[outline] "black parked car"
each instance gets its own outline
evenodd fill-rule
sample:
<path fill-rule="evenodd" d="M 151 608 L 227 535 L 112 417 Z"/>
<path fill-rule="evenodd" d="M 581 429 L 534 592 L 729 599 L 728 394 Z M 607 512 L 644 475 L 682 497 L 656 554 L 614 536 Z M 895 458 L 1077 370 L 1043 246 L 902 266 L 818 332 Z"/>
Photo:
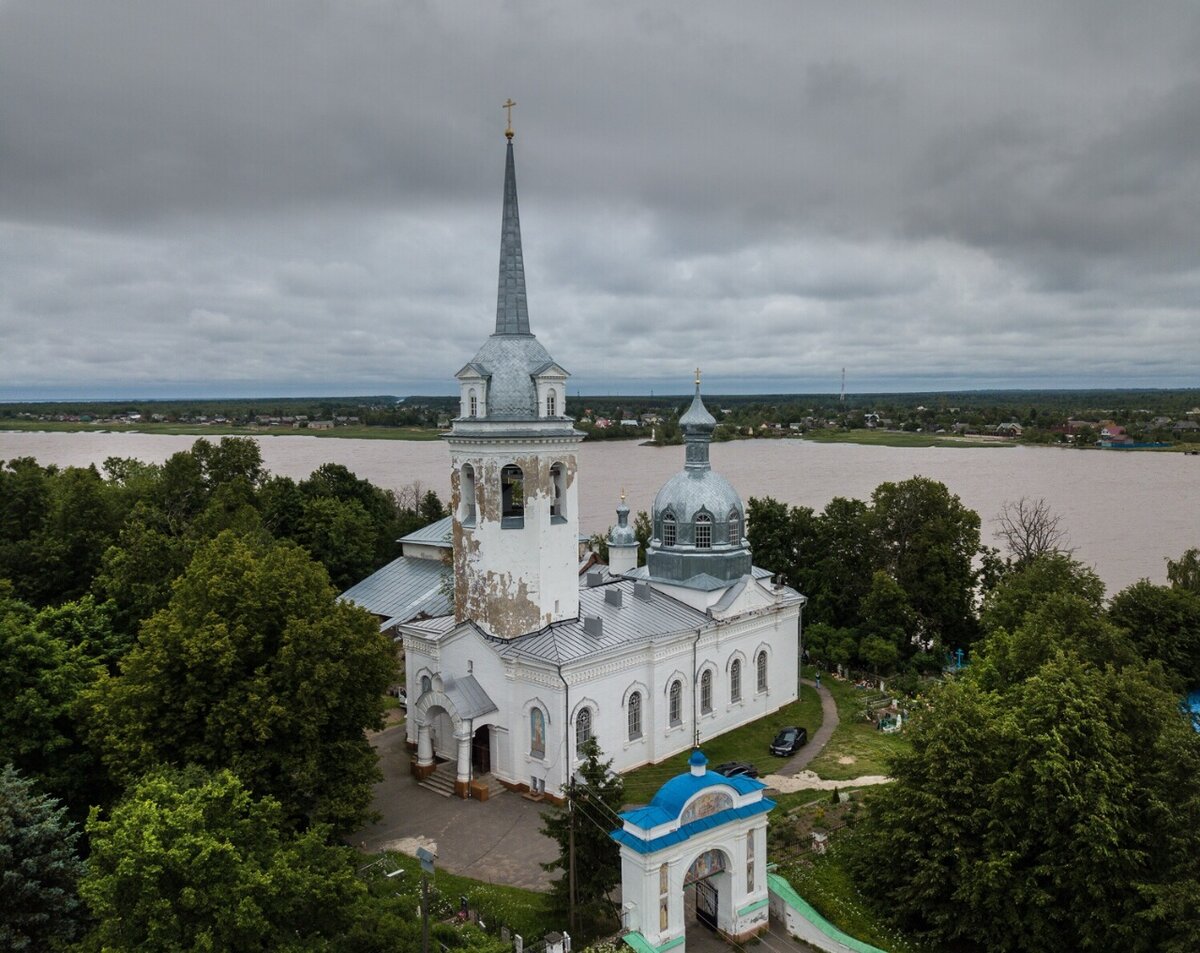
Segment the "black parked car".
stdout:
<path fill-rule="evenodd" d="M 714 772 L 729 778 L 739 776 L 745 776 L 751 778 L 759 778 L 759 769 L 753 763 L 742 761 L 732 761 L 720 764 L 713 768 Z"/>
<path fill-rule="evenodd" d="M 789 756 L 795 754 L 801 747 L 807 743 L 807 730 L 802 727 L 789 726 L 780 730 L 770 746 L 771 753 L 778 756 Z"/>

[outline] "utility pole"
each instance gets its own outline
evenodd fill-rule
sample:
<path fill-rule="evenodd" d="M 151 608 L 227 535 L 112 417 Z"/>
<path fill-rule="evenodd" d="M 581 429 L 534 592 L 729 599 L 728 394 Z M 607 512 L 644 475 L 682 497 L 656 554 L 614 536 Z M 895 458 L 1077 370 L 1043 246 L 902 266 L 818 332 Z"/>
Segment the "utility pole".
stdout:
<path fill-rule="evenodd" d="M 569 919 L 572 935 L 577 935 L 576 910 L 576 863 L 575 840 L 575 798 L 577 794 L 577 786 L 572 782 L 568 804 L 569 828 L 569 842 L 568 846 L 569 858 Z"/>

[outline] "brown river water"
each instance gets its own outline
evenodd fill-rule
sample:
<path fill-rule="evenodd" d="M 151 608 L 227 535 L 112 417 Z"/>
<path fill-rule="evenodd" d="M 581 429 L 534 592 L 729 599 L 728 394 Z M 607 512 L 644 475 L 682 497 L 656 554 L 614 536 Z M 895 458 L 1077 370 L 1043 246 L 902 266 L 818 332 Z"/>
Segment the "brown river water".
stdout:
<path fill-rule="evenodd" d="M 1097 571 L 1111 594 L 1142 577 L 1165 583 L 1165 561 L 1200 543 L 1200 456 L 1122 451 L 1087 451 L 1034 447 L 916 449 L 817 443 L 785 439 L 729 442 L 712 446 L 712 464 L 736 486 L 743 498 L 769 495 L 786 502 L 820 509 L 833 497 L 867 498 L 878 484 L 919 475 L 941 481 L 981 516 L 984 541 L 995 546 L 993 519 L 1004 502 L 1025 496 L 1045 498 L 1054 512 L 1061 514 L 1077 558 Z M 302 478 L 324 462 L 338 462 L 377 485 L 396 489 L 417 482 L 449 497 L 449 454 L 441 442 L 321 438 L 293 435 L 258 437 L 265 464 L 272 473 Z M 624 487 L 632 511 L 650 508 L 658 488 L 683 465 L 683 447 L 653 448 L 625 440 L 582 444 L 579 467 L 581 533 L 602 531 L 615 521 L 614 510 Z M 100 464 L 111 455 L 158 462 L 194 443 L 195 437 L 126 433 L 37 433 L 0 431 L 0 460 L 31 455 L 44 464 L 77 465 Z"/>

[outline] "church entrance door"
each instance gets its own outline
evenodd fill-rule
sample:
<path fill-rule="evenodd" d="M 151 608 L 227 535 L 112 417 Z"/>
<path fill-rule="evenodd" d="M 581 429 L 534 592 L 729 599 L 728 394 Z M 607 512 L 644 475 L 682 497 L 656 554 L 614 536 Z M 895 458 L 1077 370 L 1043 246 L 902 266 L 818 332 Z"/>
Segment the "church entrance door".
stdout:
<path fill-rule="evenodd" d="M 490 726 L 485 725 L 478 728 L 474 733 L 472 743 L 472 759 L 473 775 L 478 776 L 490 773 Z"/>

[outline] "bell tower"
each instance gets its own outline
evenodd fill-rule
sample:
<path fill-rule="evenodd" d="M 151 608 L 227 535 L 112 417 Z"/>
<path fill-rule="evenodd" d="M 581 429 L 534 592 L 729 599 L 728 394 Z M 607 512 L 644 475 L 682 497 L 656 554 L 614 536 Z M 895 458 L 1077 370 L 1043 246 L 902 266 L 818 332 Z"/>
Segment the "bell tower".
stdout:
<path fill-rule="evenodd" d="M 583 436 L 564 413 L 568 376 L 529 330 L 517 196 L 510 103 L 503 199 L 502 227 L 495 329 L 475 355 L 456 375 L 460 386 L 460 412 L 446 438 L 451 452 L 452 473 L 453 549 L 456 622 L 472 620 L 494 636 L 512 638 L 536 630 L 549 623 L 578 616 L 578 532 L 577 453 Z"/>

